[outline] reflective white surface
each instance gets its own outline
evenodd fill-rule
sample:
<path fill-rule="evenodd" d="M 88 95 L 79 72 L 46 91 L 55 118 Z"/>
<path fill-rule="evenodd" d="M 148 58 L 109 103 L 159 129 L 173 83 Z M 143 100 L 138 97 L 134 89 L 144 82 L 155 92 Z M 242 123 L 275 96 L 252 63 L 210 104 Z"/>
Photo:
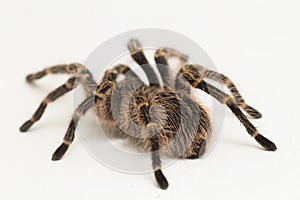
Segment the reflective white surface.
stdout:
<path fill-rule="evenodd" d="M 1 94 L 0 185 L 0 199 L 59 199 L 68 198 L 74 200 L 87 198 L 92 199 L 182 199 L 188 198 L 201 199 L 274 199 L 300 199 L 298 179 L 300 175 L 299 98 L 299 67 L 300 25 L 299 1 L 289 0 L 285 1 L 267 0 L 243 1 L 186 1 L 176 3 L 172 1 L 75 1 L 63 0 L 55 1 L 14 1 L 1 1 L 0 12 L 1 35 L 0 40 L 1 66 Z M 248 136 L 244 128 L 230 112 L 227 110 L 221 139 L 212 153 L 204 160 L 180 161 L 163 171 L 171 184 L 167 191 L 159 190 L 152 174 L 136 175 L 120 173 L 105 167 L 94 160 L 85 150 L 77 139 L 62 160 L 58 162 L 50 162 L 51 154 L 61 142 L 71 116 L 72 108 L 72 94 L 67 95 L 48 107 L 44 116 L 28 133 L 20 133 L 17 128 L 30 116 L 47 93 L 66 80 L 67 76 L 50 76 L 38 81 L 32 86 L 25 83 L 25 76 L 44 67 L 59 63 L 75 62 L 84 62 L 93 49 L 112 36 L 130 30 L 145 27 L 153 27 L 170 29 L 183 34 L 200 44 L 210 56 L 219 70 L 230 77 L 238 87 L 248 103 L 262 112 L 264 118 L 252 121 L 265 136 L 274 141 L 279 149 L 275 152 L 264 152 L 257 143 Z"/>

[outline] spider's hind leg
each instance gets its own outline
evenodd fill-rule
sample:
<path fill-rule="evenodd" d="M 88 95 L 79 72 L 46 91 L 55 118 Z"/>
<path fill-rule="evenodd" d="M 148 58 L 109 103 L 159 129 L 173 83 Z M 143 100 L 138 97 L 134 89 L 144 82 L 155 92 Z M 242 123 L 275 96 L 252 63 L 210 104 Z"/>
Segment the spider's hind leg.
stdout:
<path fill-rule="evenodd" d="M 200 73 L 202 74 L 204 78 L 210 79 L 224 85 L 228 88 L 231 93 L 236 104 L 241 108 L 249 115 L 254 118 L 257 119 L 262 117 L 262 114 L 254 108 L 248 105 L 245 101 L 235 85 L 231 80 L 231 79 L 226 76 L 225 75 L 208 69 L 202 66 L 198 65 L 197 64 L 197 68 L 198 68 Z"/>
<path fill-rule="evenodd" d="M 178 79 L 182 78 L 187 80 L 194 88 L 197 88 L 202 90 L 208 94 L 212 96 L 221 103 L 226 105 L 233 113 L 245 127 L 250 136 L 251 136 L 262 146 L 267 150 L 270 151 L 275 151 L 277 148 L 275 144 L 271 141 L 266 138 L 258 132 L 258 131 L 255 127 L 247 118 L 230 95 L 227 94 L 215 87 L 204 81 L 202 74 L 201 74 L 197 68 L 197 65 L 187 65 L 181 69 L 177 76 Z"/>

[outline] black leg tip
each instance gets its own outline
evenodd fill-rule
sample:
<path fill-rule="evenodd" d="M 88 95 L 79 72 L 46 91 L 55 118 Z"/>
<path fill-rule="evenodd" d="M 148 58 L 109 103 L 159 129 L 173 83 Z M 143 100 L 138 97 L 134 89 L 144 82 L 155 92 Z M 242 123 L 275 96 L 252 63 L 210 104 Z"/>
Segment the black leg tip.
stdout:
<path fill-rule="evenodd" d="M 247 110 L 245 110 L 249 115 L 255 119 L 257 119 L 262 118 L 262 114 L 258 111 L 252 107 L 251 106 L 247 106 L 249 107 L 245 109 Z"/>
<path fill-rule="evenodd" d="M 31 74 L 26 76 L 26 81 L 28 82 L 32 82 L 34 80 L 34 76 Z"/>
<path fill-rule="evenodd" d="M 30 120 L 27 121 L 21 126 L 19 130 L 22 132 L 26 132 L 33 124 L 33 123 L 35 123 Z"/>
<path fill-rule="evenodd" d="M 256 111 L 254 111 L 250 114 L 251 116 L 252 117 L 256 119 L 262 118 L 262 114 L 259 112 L 255 110 Z"/>
<path fill-rule="evenodd" d="M 64 143 L 62 143 L 56 150 L 53 154 L 52 157 L 52 161 L 56 161 L 61 159 L 69 147 L 69 145 Z"/>
<path fill-rule="evenodd" d="M 268 151 L 276 151 L 277 148 L 275 144 L 263 136 L 259 134 L 255 137 L 255 140 L 261 145 Z"/>
<path fill-rule="evenodd" d="M 167 180 L 166 177 L 165 177 L 160 169 L 157 170 L 153 173 L 155 173 L 155 177 L 157 181 L 160 188 L 165 190 L 166 189 L 167 189 L 169 185 Z"/>

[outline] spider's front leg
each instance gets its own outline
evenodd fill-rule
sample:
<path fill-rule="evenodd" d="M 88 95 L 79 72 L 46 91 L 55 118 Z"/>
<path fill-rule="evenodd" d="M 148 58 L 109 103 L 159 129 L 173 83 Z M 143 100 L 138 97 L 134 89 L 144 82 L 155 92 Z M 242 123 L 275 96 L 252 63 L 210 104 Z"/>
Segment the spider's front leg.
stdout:
<path fill-rule="evenodd" d="M 63 142 L 56 150 L 53 154 L 52 159 L 53 160 L 60 160 L 63 156 L 73 141 L 75 136 L 75 131 L 79 120 L 89 109 L 93 107 L 94 104 L 103 99 L 106 98 L 107 94 L 111 89 L 115 87 L 115 82 L 108 80 L 101 83 L 96 90 L 92 91 L 92 94 L 87 97 L 75 110 L 68 128 L 63 140 Z M 113 76 L 114 80 L 117 77 Z"/>
<path fill-rule="evenodd" d="M 111 69 L 106 71 L 100 85 L 94 90 L 91 93 L 77 108 L 74 113 L 64 138 L 62 144 L 57 148 L 52 157 L 52 160 L 60 160 L 63 156 L 73 141 L 75 136 L 75 132 L 79 119 L 98 101 L 100 101 L 106 98 L 107 98 L 108 94 L 110 94 L 111 90 L 115 88 L 116 84 L 117 77 L 121 74 L 125 74 L 125 75 L 134 79 L 139 80 L 138 76 L 127 66 L 125 65 L 118 65 Z"/>
<path fill-rule="evenodd" d="M 149 131 L 148 135 L 149 133 L 150 139 L 149 137 L 151 151 L 152 165 L 154 172 L 155 177 L 158 184 L 161 189 L 167 189 L 169 185 L 167 180 L 163 173 L 162 172 L 161 168 L 160 147 L 160 143 L 158 135 L 160 133 L 154 133 L 153 131 L 157 130 L 156 126 L 158 126 L 158 124 L 152 120 L 150 116 L 149 111 L 151 107 L 150 103 L 146 97 L 142 96 L 139 96 L 135 98 L 138 103 L 137 108 L 140 115 L 141 119 L 146 127 L 147 131 Z"/>
<path fill-rule="evenodd" d="M 196 88 L 200 89 L 209 94 L 219 101 L 219 102 L 228 106 L 234 114 L 240 121 L 245 127 L 250 136 L 254 137 L 257 142 L 261 145 L 267 150 L 271 151 L 275 151 L 277 148 L 275 144 L 266 138 L 258 132 L 258 131 L 242 112 L 238 106 L 231 97 L 222 91 L 215 87 L 204 81 L 203 76 L 199 71 L 199 70 L 196 65 L 187 65 L 182 68 L 181 69 L 177 75 L 177 81 L 181 80 L 179 79 L 184 79 L 188 82 L 195 88 Z"/>
<path fill-rule="evenodd" d="M 95 89 L 97 85 L 92 75 L 87 68 L 80 64 L 76 63 L 71 63 L 73 64 L 58 65 L 51 67 L 46 68 L 43 70 L 33 74 L 28 75 L 26 78 L 27 81 L 30 82 L 41 78 L 48 74 L 56 74 L 60 73 L 65 74 L 73 74 L 71 78 L 68 79 L 65 83 L 54 90 L 47 95 L 43 100 L 38 108 L 29 120 L 26 121 L 20 128 L 20 132 L 25 132 L 35 123 L 40 120 L 45 110 L 49 103 L 53 102 L 68 92 L 72 90 L 80 84 L 83 86 L 86 92 L 89 92 Z"/>
<path fill-rule="evenodd" d="M 63 156 L 73 141 L 75 136 L 75 131 L 79 120 L 94 104 L 96 99 L 94 95 L 90 95 L 78 106 L 73 115 L 70 123 L 62 143 L 56 150 L 52 156 L 52 160 L 54 161 L 56 160 L 60 160 Z"/>

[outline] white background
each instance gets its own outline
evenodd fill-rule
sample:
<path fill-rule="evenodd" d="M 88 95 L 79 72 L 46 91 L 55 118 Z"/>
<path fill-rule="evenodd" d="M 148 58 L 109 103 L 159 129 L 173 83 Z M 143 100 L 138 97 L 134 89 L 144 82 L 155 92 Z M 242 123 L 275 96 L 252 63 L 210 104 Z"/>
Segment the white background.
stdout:
<path fill-rule="evenodd" d="M 85 199 L 181 199 L 185 198 L 210 199 L 299 199 L 300 157 L 300 138 L 298 117 L 299 109 L 298 69 L 299 65 L 300 27 L 299 1 L 286 0 L 220 1 L 127 1 L 80 1 L 62 0 L 48 1 L 20 0 L 2 1 L 0 7 L 1 102 L 0 177 L 0 199 Z M 27 74 L 57 63 L 83 62 L 94 49 L 104 41 L 117 34 L 134 29 L 146 27 L 163 28 L 179 32 L 189 37 L 205 49 L 220 71 L 231 77 L 249 103 L 259 109 L 263 114 L 263 118 L 253 122 L 263 134 L 274 141 L 278 147 L 277 152 L 266 152 L 252 139 L 248 136 L 245 130 L 229 111 L 227 112 L 221 139 L 212 153 L 205 159 L 187 161 L 182 159 L 164 171 L 170 183 L 169 189 L 165 191 L 158 189 L 152 174 L 138 175 L 120 173 L 103 166 L 93 159 L 81 145 L 77 139 L 64 158 L 58 162 L 50 162 L 51 154 L 60 143 L 64 134 L 72 112 L 72 95 L 68 94 L 49 107 L 42 119 L 27 133 L 23 134 L 18 131 L 19 126 L 29 117 L 47 93 L 65 80 L 65 76 L 53 76 L 45 78 L 33 86 L 26 84 L 24 79 Z"/>

